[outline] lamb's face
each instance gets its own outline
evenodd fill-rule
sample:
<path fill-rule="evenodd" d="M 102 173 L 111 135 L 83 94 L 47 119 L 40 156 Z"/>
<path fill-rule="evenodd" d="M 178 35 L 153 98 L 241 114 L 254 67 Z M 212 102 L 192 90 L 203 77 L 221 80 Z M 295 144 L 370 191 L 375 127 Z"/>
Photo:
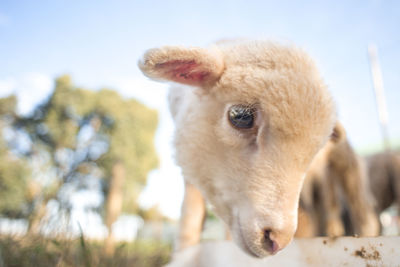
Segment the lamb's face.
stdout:
<path fill-rule="evenodd" d="M 163 49 L 150 51 L 141 67 L 147 75 L 202 87 L 186 104 L 188 105 L 178 116 L 176 138 L 177 159 L 186 179 L 200 189 L 217 213 L 229 227 L 236 243 L 245 251 L 254 256 L 261 257 L 275 253 L 287 245 L 293 237 L 297 223 L 297 211 L 299 196 L 305 173 L 314 156 L 325 143 L 331 134 L 335 118 L 335 111 L 330 97 L 312 63 L 305 54 L 297 50 L 258 42 L 221 47 L 208 53 L 207 50 L 175 50 Z"/>

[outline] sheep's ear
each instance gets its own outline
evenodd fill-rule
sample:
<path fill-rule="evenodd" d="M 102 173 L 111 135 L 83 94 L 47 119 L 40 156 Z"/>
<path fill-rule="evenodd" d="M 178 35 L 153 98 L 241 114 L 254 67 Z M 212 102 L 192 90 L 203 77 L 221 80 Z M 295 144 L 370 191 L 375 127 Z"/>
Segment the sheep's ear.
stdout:
<path fill-rule="evenodd" d="M 335 126 L 331 135 L 331 139 L 334 143 L 338 143 L 346 139 L 346 132 L 343 126 L 340 122 L 336 122 Z"/>
<path fill-rule="evenodd" d="M 191 48 L 173 47 L 168 47 L 148 50 L 145 54 L 142 60 L 138 62 L 139 67 L 146 76 L 156 80 L 165 80 L 172 81 L 188 85 L 204 87 L 210 86 L 219 79 L 224 69 L 224 65 L 222 57 L 216 49 Z"/>

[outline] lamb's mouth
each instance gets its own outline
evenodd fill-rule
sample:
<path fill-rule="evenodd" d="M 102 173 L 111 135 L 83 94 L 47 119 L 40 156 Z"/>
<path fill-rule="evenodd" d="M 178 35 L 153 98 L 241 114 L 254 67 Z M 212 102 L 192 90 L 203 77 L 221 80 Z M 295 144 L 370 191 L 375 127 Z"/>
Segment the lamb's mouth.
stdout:
<path fill-rule="evenodd" d="M 260 258 L 260 256 L 253 252 L 248 245 L 245 238 L 244 237 L 242 230 L 241 224 L 240 223 L 240 219 L 236 220 L 238 221 L 239 235 L 240 242 L 242 249 L 250 255 L 257 258 Z"/>

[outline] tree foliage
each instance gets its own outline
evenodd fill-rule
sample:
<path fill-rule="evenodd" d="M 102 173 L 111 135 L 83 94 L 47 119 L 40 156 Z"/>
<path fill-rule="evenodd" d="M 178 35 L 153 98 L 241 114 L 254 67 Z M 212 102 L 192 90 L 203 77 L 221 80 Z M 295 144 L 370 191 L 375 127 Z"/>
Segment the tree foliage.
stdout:
<path fill-rule="evenodd" d="M 2 214 L 12 218 L 21 217 L 23 213 L 27 195 L 27 187 L 29 175 L 29 170 L 22 160 L 14 156 L 7 148 L 4 140 L 0 138 L 0 214 Z M 11 117 L 15 114 L 16 102 L 16 96 L 11 96 L 9 97 L 0 99 L 0 133 L 4 131 L 6 126 L 10 123 Z"/>
<path fill-rule="evenodd" d="M 154 146 L 154 138 L 158 120 L 156 111 L 150 109 L 133 99 L 124 99 L 117 92 L 107 89 L 92 91 L 74 86 L 69 76 L 62 76 L 56 80 L 54 92 L 28 116 L 20 116 L 15 111 L 16 101 L 15 97 L 0 99 L 0 116 L 5 121 L 4 125 L 15 137 L 3 144 L 0 153 L 0 214 L 3 206 L 11 207 L 10 203 L 1 201 L 5 192 L 18 198 L 23 194 L 27 195 L 29 180 L 30 176 L 21 164 L 22 159 L 31 163 L 42 162 L 41 175 L 33 175 L 34 184 L 39 184 L 39 193 L 33 194 L 38 198 L 31 203 L 44 205 L 52 198 L 67 207 L 69 198 L 65 193 L 72 190 L 62 190 L 67 186 L 72 187 L 76 190 L 87 189 L 91 180 L 100 179 L 103 185 L 103 191 L 106 200 L 114 165 L 118 163 L 125 167 L 125 184 L 123 188 L 123 211 L 133 213 L 138 211 L 137 198 L 145 183 L 148 172 L 158 166 L 158 160 Z M 14 151 L 17 159 L 15 162 L 8 158 L 9 151 Z M 47 176 L 54 178 L 44 183 L 40 178 L 45 172 Z M 20 134 L 27 140 L 28 145 L 21 146 Z M 10 202 L 19 203 L 10 197 Z M 43 159 L 38 162 L 37 158 Z"/>
<path fill-rule="evenodd" d="M 24 211 L 24 207 L 26 203 L 28 190 L 27 189 L 29 174 L 29 169 L 24 165 L 23 161 L 10 155 L 6 149 L 4 143 L 0 141 L 0 214 L 4 214 L 5 216 L 14 218 L 17 217 L 21 217 Z"/>

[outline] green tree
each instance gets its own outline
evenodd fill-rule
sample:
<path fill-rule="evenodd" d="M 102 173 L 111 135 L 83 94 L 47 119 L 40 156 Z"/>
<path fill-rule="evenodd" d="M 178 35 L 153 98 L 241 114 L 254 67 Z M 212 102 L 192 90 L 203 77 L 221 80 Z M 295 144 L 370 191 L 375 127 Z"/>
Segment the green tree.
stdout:
<path fill-rule="evenodd" d="M 26 204 L 26 199 L 29 170 L 25 165 L 23 161 L 19 159 L 8 150 L 6 146 L 6 142 L 2 139 L 0 139 L 0 216 L 4 216 L 14 218 L 23 217 L 25 202 Z M 0 99 L 0 134 L 8 127 L 12 117 L 14 115 L 16 106 L 16 96 L 11 96 L 9 97 Z"/>
<path fill-rule="evenodd" d="M 74 183 L 77 190 L 84 188 L 86 179 L 96 177 L 102 179 L 105 202 L 102 208 L 106 225 L 109 230 L 108 253 L 112 253 L 113 247 L 111 227 L 121 212 L 134 213 L 138 212 L 137 198 L 145 183 L 148 172 L 158 166 L 158 160 L 154 146 L 154 136 L 158 121 L 156 111 L 150 109 L 135 100 L 129 99 L 124 99 L 114 91 L 106 89 L 95 91 L 78 88 L 73 85 L 69 76 L 62 76 L 56 80 L 54 91 L 47 101 L 36 108 L 30 116 L 21 117 L 14 114 L 12 123 L 14 131 L 22 131 L 28 135 L 32 144 L 30 150 L 21 152 L 25 157 L 43 154 L 48 155 L 49 159 L 46 163 L 56 175 L 55 181 L 46 187 L 41 187 L 40 201 L 34 201 L 36 205 L 33 214 L 41 215 L 41 211 L 49 199 L 57 199 L 62 205 L 68 209 L 68 196 L 64 196 L 60 193 L 66 184 Z M 36 220 L 32 218 L 30 225 Z"/>
<path fill-rule="evenodd" d="M 25 209 L 28 195 L 29 169 L 25 166 L 23 161 L 10 154 L 3 146 L 0 150 L 0 215 L 13 218 L 20 218 L 24 216 L 24 207 Z"/>

